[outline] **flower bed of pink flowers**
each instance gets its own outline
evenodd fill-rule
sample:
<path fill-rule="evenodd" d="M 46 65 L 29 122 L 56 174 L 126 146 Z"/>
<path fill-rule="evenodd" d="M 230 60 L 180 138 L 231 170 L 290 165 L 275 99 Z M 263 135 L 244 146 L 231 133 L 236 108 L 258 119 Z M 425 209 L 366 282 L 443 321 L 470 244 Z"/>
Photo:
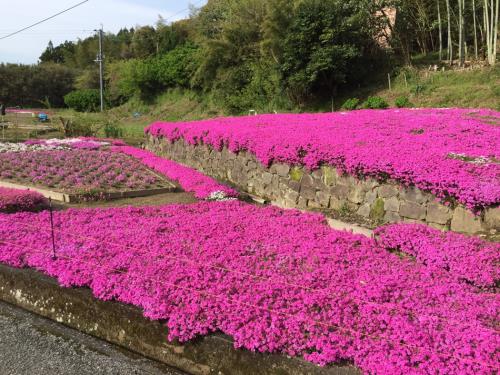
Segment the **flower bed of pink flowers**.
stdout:
<path fill-rule="evenodd" d="M 48 202 L 45 197 L 38 193 L 33 191 L 7 188 L 0 187 L 0 212 L 6 213 L 10 213 L 26 211 L 37 211 L 47 206 Z"/>
<path fill-rule="evenodd" d="M 392 254 L 374 240 L 330 229 L 320 215 L 262 207 L 231 201 L 157 207 L 69 210 L 56 213 L 57 260 L 52 259 L 48 213 L 0 215 L 0 262 L 16 267 L 32 267 L 55 277 L 65 286 L 89 286 L 98 299 L 112 299 L 141 307 L 148 318 L 166 321 L 171 339 L 189 340 L 219 330 L 233 337 L 235 346 L 262 352 L 279 352 L 297 356 L 322 365 L 348 359 L 366 373 L 381 374 L 494 374 L 498 367 L 500 297 L 459 281 L 444 269 L 428 267 L 421 263 Z"/>
<path fill-rule="evenodd" d="M 164 175 L 169 179 L 176 181 L 181 185 L 184 190 L 193 192 L 198 199 L 212 199 L 216 200 L 238 196 L 237 191 L 225 185 L 219 183 L 214 179 L 203 174 L 191 168 L 181 165 L 170 160 L 159 157 L 151 152 L 133 147 L 127 146 L 117 146 L 112 148 L 112 151 L 124 153 L 138 159 L 147 166 Z"/>
<path fill-rule="evenodd" d="M 500 243 L 487 242 L 475 237 L 468 237 L 452 232 L 444 232 L 422 225 L 395 224 L 377 228 L 375 234 L 379 244 L 389 249 L 409 254 L 429 267 L 434 268 L 446 269 L 457 279 L 469 282 L 481 287 L 494 287 L 500 282 Z"/>
<path fill-rule="evenodd" d="M 303 165 L 313 170 L 323 164 L 331 165 L 356 176 L 370 176 L 381 179 L 392 178 L 406 185 L 414 185 L 444 199 L 456 199 L 471 209 L 477 209 L 498 204 L 500 200 L 500 127 L 493 124 L 500 122 L 500 113 L 489 110 L 443 109 L 366 110 L 338 113 L 318 114 L 287 114 L 240 117 L 178 123 L 155 123 L 146 129 L 147 133 L 174 141 L 181 138 L 191 144 L 208 144 L 219 150 L 225 145 L 233 152 L 246 150 L 254 154 L 265 165 L 275 162 Z"/>
<path fill-rule="evenodd" d="M 165 187 L 164 182 L 138 160 L 129 156 L 108 151 L 80 150 L 82 149 L 72 150 L 46 151 L 9 153 L 0 153 L 0 179 L 12 182 L 51 188 L 60 191 L 71 193 L 96 192 L 101 191 L 105 192 L 147 189 Z"/>

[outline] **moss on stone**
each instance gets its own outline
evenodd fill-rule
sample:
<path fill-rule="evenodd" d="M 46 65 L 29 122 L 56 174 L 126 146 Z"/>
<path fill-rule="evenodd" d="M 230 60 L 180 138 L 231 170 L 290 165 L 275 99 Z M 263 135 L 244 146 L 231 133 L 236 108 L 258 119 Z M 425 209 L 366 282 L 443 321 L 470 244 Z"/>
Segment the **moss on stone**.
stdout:
<path fill-rule="evenodd" d="M 382 222 L 385 214 L 384 204 L 384 200 L 381 198 L 377 198 L 373 204 L 370 213 L 370 218 L 378 223 Z"/>
<path fill-rule="evenodd" d="M 336 184 L 337 176 L 337 174 L 335 170 L 331 167 L 327 166 L 324 166 L 320 169 L 322 169 L 323 179 L 323 183 L 327 186 L 332 186 Z"/>
<path fill-rule="evenodd" d="M 304 173 L 302 169 L 302 168 L 295 166 L 290 171 L 290 176 L 291 180 L 298 182 L 300 182 L 302 178 Z"/>

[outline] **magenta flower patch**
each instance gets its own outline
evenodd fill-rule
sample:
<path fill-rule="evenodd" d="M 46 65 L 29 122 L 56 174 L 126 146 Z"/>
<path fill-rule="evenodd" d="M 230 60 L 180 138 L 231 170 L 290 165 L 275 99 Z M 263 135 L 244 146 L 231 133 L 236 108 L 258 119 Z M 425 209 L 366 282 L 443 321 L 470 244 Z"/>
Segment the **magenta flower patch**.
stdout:
<path fill-rule="evenodd" d="M 167 178 L 178 182 L 184 190 L 194 193 L 197 199 L 213 199 L 215 200 L 239 196 L 237 191 L 225 185 L 219 183 L 214 179 L 203 174 L 191 168 L 181 165 L 170 160 L 159 157 L 151 152 L 128 146 L 122 147 L 112 147 L 112 151 L 124 153 L 132 156 L 140 160 L 147 166 L 166 176 Z"/>
<path fill-rule="evenodd" d="M 36 211 L 47 206 L 48 202 L 46 198 L 40 194 L 34 191 L 6 188 L 0 187 L 0 212 L 7 213 L 11 213 L 25 211 Z"/>
<path fill-rule="evenodd" d="M 452 232 L 442 232 L 424 225 L 412 224 L 394 224 L 378 228 L 375 233 L 379 244 L 389 249 L 400 251 L 415 257 L 429 267 L 445 269 L 458 279 L 467 281 L 482 287 L 494 287 L 500 280 L 500 244 L 484 241 L 478 238 L 466 236 Z"/>
<path fill-rule="evenodd" d="M 236 346 L 256 351 L 300 356 L 321 365 L 347 359 L 369 374 L 494 374 L 498 369 L 500 299 L 498 294 L 481 292 L 476 288 L 460 281 L 449 271 L 392 255 L 374 240 L 330 229 L 319 215 L 232 202 L 202 202 L 197 204 L 158 207 L 69 210 L 56 213 L 57 260 L 52 260 L 48 213 L 0 215 L 0 262 L 17 267 L 32 267 L 57 278 L 63 286 L 89 286 L 98 299 L 115 300 L 141 307 L 148 318 L 166 321 L 171 339 L 189 340 L 218 330 L 233 337 Z"/>
<path fill-rule="evenodd" d="M 38 186 L 73 193 L 96 192 L 105 192 L 148 189 L 156 188 L 165 186 L 163 180 L 146 167 L 139 161 L 129 156 L 108 151 L 96 151 L 85 148 L 72 150 L 23 152 L 12 152 L 0 153 L 0 179 L 12 182 Z"/>
<path fill-rule="evenodd" d="M 380 179 L 392 178 L 405 185 L 414 185 L 443 199 L 453 198 L 472 209 L 481 209 L 487 206 L 497 205 L 500 201 L 500 128 L 490 123 L 499 121 L 500 113 L 489 110 L 444 109 L 392 110 L 368 110 L 339 113 L 315 114 L 288 114 L 225 118 L 192 122 L 168 123 L 158 122 L 147 128 L 146 132 L 155 136 L 162 136 L 173 142 L 182 138 L 190 144 L 209 144 L 219 151 L 224 145 L 234 152 L 246 150 L 254 154 L 265 165 L 275 162 L 302 165 L 314 170 L 324 163 L 356 176 L 370 176 Z"/>

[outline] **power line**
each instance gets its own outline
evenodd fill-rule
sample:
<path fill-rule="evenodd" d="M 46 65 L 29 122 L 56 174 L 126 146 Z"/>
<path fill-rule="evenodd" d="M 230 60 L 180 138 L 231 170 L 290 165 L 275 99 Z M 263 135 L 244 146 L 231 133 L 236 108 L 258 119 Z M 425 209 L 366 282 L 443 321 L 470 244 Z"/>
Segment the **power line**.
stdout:
<path fill-rule="evenodd" d="M 188 7 L 164 19 L 164 21 L 170 20 L 171 19 L 183 13 L 188 10 L 190 10 L 190 8 Z M 189 5 L 195 6 L 205 1 L 206 0 L 199 0 L 195 2 Z"/>
<path fill-rule="evenodd" d="M 2 37 L 0 37 L 0 40 L 6 39 L 20 33 L 33 27 L 43 23 L 56 17 L 67 12 L 80 6 L 90 1 L 91 0 L 84 0 L 79 3 L 74 5 L 71 7 L 57 13 L 53 15 L 35 23 L 19 30 Z"/>

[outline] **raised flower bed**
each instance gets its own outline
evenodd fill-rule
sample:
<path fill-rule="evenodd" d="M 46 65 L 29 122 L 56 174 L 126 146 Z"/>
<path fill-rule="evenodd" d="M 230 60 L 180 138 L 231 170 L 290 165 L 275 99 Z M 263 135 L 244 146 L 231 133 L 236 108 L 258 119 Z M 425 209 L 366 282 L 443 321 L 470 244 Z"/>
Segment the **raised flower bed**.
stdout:
<path fill-rule="evenodd" d="M 128 146 L 117 146 L 112 148 L 112 151 L 127 154 L 139 160 L 147 166 L 160 173 L 169 179 L 178 182 L 185 191 L 193 192 L 198 199 L 215 200 L 222 200 L 238 197 L 238 192 L 231 188 L 218 182 L 212 178 L 205 175 L 195 170 L 166 159 L 156 156 L 152 152 Z"/>
<path fill-rule="evenodd" d="M 120 196 L 125 192 L 153 192 L 160 193 L 174 190 L 174 186 L 147 168 L 139 161 L 128 156 L 107 151 L 98 151 L 85 149 L 49 151 L 25 152 L 9 152 L 0 154 L 0 180 L 7 183 L 34 187 L 67 194 L 70 200 L 108 198 L 116 194 Z"/>
<path fill-rule="evenodd" d="M 340 210 L 345 208 L 371 220 L 375 223 L 385 222 L 412 221 L 427 223 L 439 228 L 474 233 L 500 228 L 500 215 L 498 207 L 500 200 L 500 128 L 493 123 L 500 121 L 500 113 L 489 110 L 442 109 L 419 109 L 415 110 L 357 111 L 341 113 L 295 115 L 268 115 L 218 119 L 183 123 L 154 123 L 146 131 L 150 136 L 148 147 L 156 153 L 197 168 L 216 177 L 226 178 L 243 189 L 288 207 L 319 208 Z"/>
<path fill-rule="evenodd" d="M 57 258 L 52 257 L 48 213 L 0 215 L 0 262 L 15 267 L 32 267 L 57 278 L 63 286 L 89 286 L 96 297 L 106 300 L 112 299 L 141 307 L 148 318 L 167 321 L 170 339 L 189 340 L 218 330 L 231 336 L 236 346 L 260 352 L 279 352 L 304 358 L 320 365 L 348 360 L 367 373 L 380 374 L 422 373 L 491 374 L 497 370 L 500 335 L 498 331 L 498 313 L 500 306 L 498 295 L 481 290 L 464 282 L 447 270 L 390 253 L 391 243 L 382 245 L 374 240 L 328 229 L 320 215 L 253 206 L 239 202 L 202 202 L 194 205 L 138 208 L 68 210 L 56 214 Z M 415 231 L 415 236 L 426 235 Z"/>

